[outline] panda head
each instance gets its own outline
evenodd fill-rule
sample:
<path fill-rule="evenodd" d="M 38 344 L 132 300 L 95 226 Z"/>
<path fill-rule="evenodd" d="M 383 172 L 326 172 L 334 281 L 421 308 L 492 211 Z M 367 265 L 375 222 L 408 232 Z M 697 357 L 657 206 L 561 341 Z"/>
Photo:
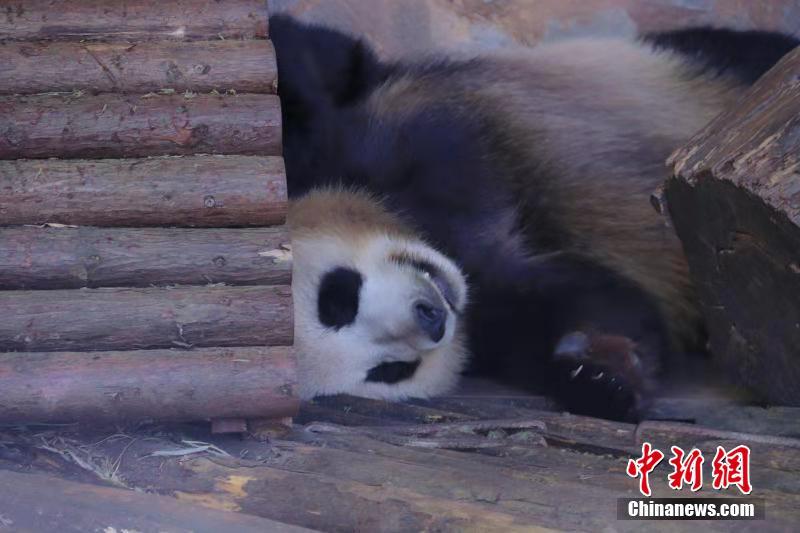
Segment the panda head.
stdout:
<path fill-rule="evenodd" d="M 370 232 L 358 236 L 346 231 L 293 233 L 294 265 L 295 343 L 300 369 L 300 392 L 306 398 L 328 394 L 344 393 L 375 398 L 398 399 L 409 397 L 426 397 L 445 392 L 455 384 L 465 363 L 466 351 L 462 330 L 467 291 L 464 276 L 452 261 L 420 240 L 388 233 Z"/>

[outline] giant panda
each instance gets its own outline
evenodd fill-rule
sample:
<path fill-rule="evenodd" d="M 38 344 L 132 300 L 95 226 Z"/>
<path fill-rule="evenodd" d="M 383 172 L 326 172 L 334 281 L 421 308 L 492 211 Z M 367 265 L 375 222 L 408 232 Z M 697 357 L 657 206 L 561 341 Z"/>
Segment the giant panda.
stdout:
<path fill-rule="evenodd" d="M 279 16 L 271 18 L 271 34 L 277 53 L 284 126 L 284 152 L 290 196 L 297 199 L 316 187 L 337 183 L 360 187 L 386 198 L 386 207 L 420 238 L 453 259 L 470 281 L 471 302 L 464 317 L 471 357 L 468 371 L 552 395 L 572 412 L 633 421 L 641 418 L 658 386 L 658 374 L 677 365 L 682 354 L 703 349 L 703 329 L 680 244 L 667 221 L 651 207 L 650 195 L 666 176 L 665 158 L 725 107 L 734 104 L 745 88 L 796 44 L 795 38 L 764 32 L 739 32 L 704 28 L 649 35 L 640 39 L 578 38 L 473 57 L 434 57 L 415 62 L 381 63 L 362 41 L 342 33 Z"/>
<path fill-rule="evenodd" d="M 293 290 L 295 313 L 295 347 L 298 358 L 300 395 L 304 398 L 341 393 L 391 400 L 428 397 L 446 392 L 455 385 L 466 361 L 463 315 L 467 299 L 467 284 L 459 268 L 448 258 L 421 240 L 418 234 L 385 208 L 377 198 L 363 191 L 331 187 L 316 189 L 290 204 L 288 223 L 291 231 L 293 259 Z"/>

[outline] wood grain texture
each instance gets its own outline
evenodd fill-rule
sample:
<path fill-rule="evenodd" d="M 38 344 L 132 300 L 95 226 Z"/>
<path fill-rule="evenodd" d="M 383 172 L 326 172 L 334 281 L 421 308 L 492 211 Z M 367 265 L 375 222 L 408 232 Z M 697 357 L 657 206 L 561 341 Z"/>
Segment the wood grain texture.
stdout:
<path fill-rule="evenodd" d="M 243 38 L 266 38 L 268 25 L 267 3 L 262 0 L 172 0 L 167 2 L 159 0 L 108 1 L 104 0 L 5 0 L 1 3 L 4 17 L 0 17 L 0 36 L 6 39 L 25 40 L 139 40 Z"/>
<path fill-rule="evenodd" d="M 0 423 L 43 422 L 83 422 L 159 420 L 163 421 L 204 420 L 221 417 L 292 417 L 297 411 L 300 402 L 294 395 L 297 367 L 290 347 L 237 347 L 233 348 L 199 348 L 191 350 L 140 350 L 105 352 L 0 353 Z"/>
<path fill-rule="evenodd" d="M 169 88 L 181 93 L 185 91 L 204 92 L 215 90 L 222 92 L 232 89 L 238 92 L 275 93 L 277 85 L 277 67 L 272 43 L 265 40 L 236 41 L 232 40 L 215 41 L 119 44 L 109 43 L 33 42 L 8 42 L 0 47 L 0 94 L 28 94 L 80 90 L 96 93 L 105 92 L 147 93 Z"/>
<path fill-rule="evenodd" d="M 74 482 L 47 475 L 0 471 L 0 514 L 8 531 L 82 533 L 90 531 L 120 532 L 124 531 L 135 532 L 207 533 L 229 531 L 248 533 L 299 533 L 309 530 L 254 516 L 205 508 L 201 506 L 178 502 L 174 499 L 135 491 Z"/>
<path fill-rule="evenodd" d="M 189 98 L 183 95 L 155 95 L 151 97 L 134 95 L 104 94 L 93 96 L 75 93 L 0 97 L 0 159 L 43 158 L 55 156 L 66 158 L 96 158 L 137 157 L 159 155 L 187 155 L 197 153 L 267 155 L 281 155 L 281 129 L 280 104 L 277 96 L 254 94 L 228 95 L 199 95 Z"/>
<path fill-rule="evenodd" d="M 113 288 L 40 291 L 0 291 L 0 351 L 92 351 L 183 347 L 291 345 L 293 336 L 293 317 L 291 291 L 289 286 L 217 287 L 201 287 L 130 289 Z"/>
<path fill-rule="evenodd" d="M 286 285 L 291 283 L 292 264 L 288 229 L 283 226 L 264 228 L 240 229 L 120 228 L 70 227 L 59 228 L 21 227 L 0 227 L 0 290 L 23 289 L 56 289 L 112 287 L 142 287 L 172 285 L 203 285 L 211 283 L 224 283 L 230 285 Z"/>
<path fill-rule="evenodd" d="M 739 382 L 749 386 L 765 399 L 778 404 L 800 405 L 800 267 L 800 53 L 799 49 L 788 55 L 761 79 L 736 106 L 715 119 L 688 144 L 670 157 L 674 175 L 665 186 L 667 202 L 675 228 L 682 241 L 708 324 L 712 350 L 722 368 Z"/>
<path fill-rule="evenodd" d="M 288 205 L 284 161 L 278 157 L 232 156 L 188 156 L 138 159 L 76 160 L 30 160 L 0 161 L 0 225 L 57 223 L 75 225 L 118 226 L 204 226 L 208 227 L 270 225 L 284 223 Z"/>

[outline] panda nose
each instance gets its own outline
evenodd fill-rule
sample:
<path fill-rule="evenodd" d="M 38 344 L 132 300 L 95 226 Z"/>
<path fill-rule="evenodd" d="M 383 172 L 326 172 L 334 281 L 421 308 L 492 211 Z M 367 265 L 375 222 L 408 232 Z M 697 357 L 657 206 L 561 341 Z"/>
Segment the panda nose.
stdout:
<path fill-rule="evenodd" d="M 426 301 L 418 301 L 414 307 L 415 318 L 418 325 L 429 337 L 434 342 L 438 342 L 444 337 L 446 326 L 447 311 Z"/>

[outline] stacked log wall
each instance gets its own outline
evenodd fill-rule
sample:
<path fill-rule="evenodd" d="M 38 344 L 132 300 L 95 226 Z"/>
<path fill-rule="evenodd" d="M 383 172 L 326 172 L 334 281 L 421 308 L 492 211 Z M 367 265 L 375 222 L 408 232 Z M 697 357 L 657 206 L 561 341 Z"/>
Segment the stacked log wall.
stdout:
<path fill-rule="evenodd" d="M 3 4 L 0 38 L 0 224 L 0 422 L 81 421 L 100 419 L 227 420 L 237 417 L 290 417 L 297 409 L 295 364 L 292 354 L 291 245 L 286 227 L 287 191 L 281 151 L 281 128 L 276 59 L 268 34 L 267 5 L 261 0 L 200 0 L 103 2 L 96 0 L 12 0 Z"/>

